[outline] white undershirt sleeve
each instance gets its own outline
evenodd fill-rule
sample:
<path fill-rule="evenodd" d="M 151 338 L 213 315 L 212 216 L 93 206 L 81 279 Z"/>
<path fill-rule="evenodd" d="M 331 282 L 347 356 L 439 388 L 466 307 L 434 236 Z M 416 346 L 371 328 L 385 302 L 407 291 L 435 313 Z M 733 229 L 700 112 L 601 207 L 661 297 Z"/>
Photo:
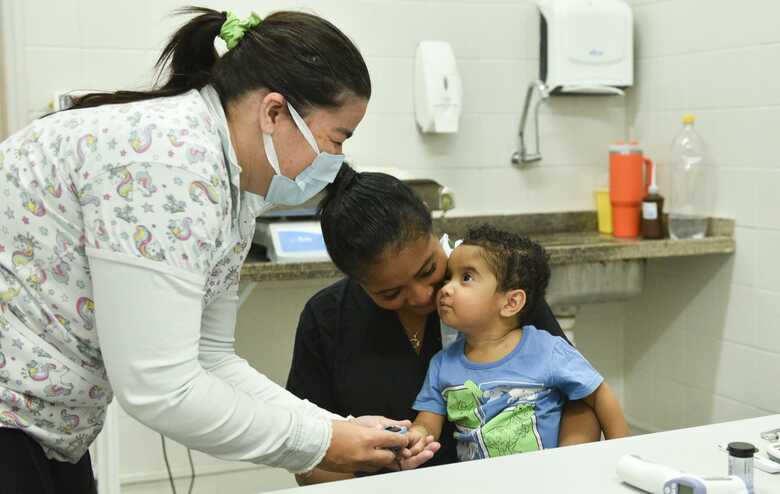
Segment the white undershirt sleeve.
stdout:
<path fill-rule="evenodd" d="M 117 253 L 88 249 L 93 284 L 98 336 L 106 370 L 116 397 L 126 412 L 149 427 L 189 447 L 228 460 L 241 460 L 285 468 L 293 473 L 307 472 L 320 463 L 330 444 L 332 425 L 326 414 L 309 403 L 303 403 L 252 369 L 232 351 L 235 314 L 223 325 L 216 320 L 235 303 L 227 298 L 204 314 L 202 310 L 203 282 L 196 274 L 180 272 L 169 266 Z M 202 322 L 206 331 L 202 336 Z"/>
<path fill-rule="evenodd" d="M 202 367 L 212 374 L 222 379 L 264 403 L 290 407 L 312 416 L 320 416 L 332 420 L 346 420 L 341 416 L 327 411 L 306 400 L 302 400 L 285 389 L 249 365 L 247 361 L 237 355 L 235 351 L 235 330 L 238 305 L 238 288 L 235 284 L 229 291 L 216 299 L 204 309 L 202 318 L 199 359 Z"/>

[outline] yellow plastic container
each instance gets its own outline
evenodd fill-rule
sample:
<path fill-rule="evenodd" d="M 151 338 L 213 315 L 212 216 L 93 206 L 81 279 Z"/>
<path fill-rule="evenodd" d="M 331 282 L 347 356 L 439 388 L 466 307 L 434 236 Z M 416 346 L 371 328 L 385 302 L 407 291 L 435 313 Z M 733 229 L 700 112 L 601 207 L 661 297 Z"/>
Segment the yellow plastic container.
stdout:
<path fill-rule="evenodd" d="M 612 206 L 610 200 L 609 190 L 605 188 L 606 189 L 598 189 L 594 191 L 594 195 L 596 203 L 597 216 L 598 220 L 598 229 L 601 234 L 613 234 L 612 217 Z"/>

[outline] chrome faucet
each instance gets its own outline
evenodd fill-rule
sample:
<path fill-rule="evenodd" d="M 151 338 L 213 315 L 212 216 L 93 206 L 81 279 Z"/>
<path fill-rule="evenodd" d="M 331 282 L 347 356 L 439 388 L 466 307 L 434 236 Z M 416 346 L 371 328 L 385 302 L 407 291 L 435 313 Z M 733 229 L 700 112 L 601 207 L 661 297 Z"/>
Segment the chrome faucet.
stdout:
<path fill-rule="evenodd" d="M 542 159 L 540 151 L 539 122 L 539 106 L 549 97 L 549 89 L 543 81 L 539 80 L 535 80 L 529 84 L 526 94 L 518 133 L 519 141 L 519 149 L 512 154 L 511 159 L 511 163 L 516 166 L 521 166 L 527 163 L 538 161 Z M 530 104 L 534 91 L 539 92 L 539 98 L 534 107 L 535 133 L 535 140 L 536 150 L 532 153 L 528 152 L 525 143 L 525 128 Z"/>

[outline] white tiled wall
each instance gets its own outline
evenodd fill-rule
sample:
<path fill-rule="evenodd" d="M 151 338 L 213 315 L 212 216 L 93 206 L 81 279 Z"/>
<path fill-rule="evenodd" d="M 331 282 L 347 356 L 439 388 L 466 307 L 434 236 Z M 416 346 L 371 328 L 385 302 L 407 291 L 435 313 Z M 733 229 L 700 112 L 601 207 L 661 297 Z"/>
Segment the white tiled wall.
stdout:
<path fill-rule="evenodd" d="M 631 132 L 661 166 L 661 193 L 668 189 L 669 146 L 685 111 L 697 115 L 696 126 L 708 145 L 709 163 L 717 172 L 717 213 L 737 218 L 737 254 L 732 258 L 719 257 L 652 262 L 649 266 L 645 294 L 629 303 L 625 329 L 625 394 L 627 414 L 646 429 L 666 429 L 779 412 L 780 400 L 774 380 L 780 365 L 780 264 L 777 254 L 780 250 L 780 159 L 774 149 L 780 122 L 780 31 L 776 29 L 780 5 L 773 1 L 688 0 L 649 0 L 633 2 L 638 45 L 637 84 L 629 97 L 628 120 Z"/>
<path fill-rule="evenodd" d="M 458 215 L 593 209 L 592 189 L 606 179 L 606 144 L 625 137 L 625 102 L 618 97 L 568 98 L 550 101 L 541 115 L 543 163 L 522 172 L 512 168 L 509 159 L 516 146 L 517 127 L 527 84 L 537 75 L 538 19 L 531 0 L 311 0 L 305 1 L 227 0 L 196 2 L 245 16 L 252 9 L 263 15 L 273 10 L 301 8 L 327 17 L 351 37 L 363 52 L 372 75 L 374 92 L 367 116 L 346 149 L 355 164 L 364 168 L 393 167 L 413 176 L 434 177 L 455 191 Z M 1 0 L 7 58 L 7 96 L 3 110 L 12 132 L 45 111 L 54 90 L 135 88 L 146 86 L 152 78 L 151 68 L 166 38 L 183 19 L 166 17 L 174 8 L 191 3 L 172 0 Z M 286 378 L 297 314 L 309 296 L 326 282 L 307 285 L 260 286 L 240 314 L 239 347 L 249 360 L 281 383 Z M 453 136 L 422 136 L 415 127 L 412 102 L 414 54 L 417 42 L 426 39 L 439 39 L 451 42 L 457 57 L 465 91 L 460 133 Z M 607 375 L 620 393 L 622 358 L 622 304 L 584 308 L 578 317 L 577 340 L 586 355 Z M 125 415 L 121 415 L 123 491 L 138 493 L 168 492 L 158 438 Z M 196 492 L 215 492 L 214 485 L 229 483 L 231 492 L 253 492 L 292 484 L 289 476 L 276 470 L 248 470 L 218 475 L 233 467 L 201 455 L 195 457 L 199 477 Z M 170 445 L 174 472 L 185 475 L 188 469 L 183 447 Z M 186 479 L 179 482 L 179 490 L 186 488 Z"/>
<path fill-rule="evenodd" d="M 396 167 L 410 174 L 435 177 L 455 191 L 459 214 L 592 209 L 592 190 L 606 172 L 605 145 L 630 133 L 661 166 L 661 191 L 668 190 L 668 148 L 683 112 L 694 111 L 718 176 L 718 213 L 737 217 L 737 255 L 650 262 L 645 293 L 629 303 L 584 307 L 578 317 L 577 344 L 624 394 L 627 414 L 644 429 L 666 429 L 780 411 L 775 379 L 780 363 L 780 199 L 780 166 L 774 144 L 780 123 L 780 32 L 777 28 L 780 6 L 775 0 L 633 0 L 637 38 L 637 82 L 626 103 L 620 98 L 570 98 L 553 100 L 542 111 L 543 164 L 521 172 L 510 167 L 525 86 L 536 74 L 537 20 L 531 0 L 316 0 L 302 1 L 234 0 L 204 3 L 245 13 L 302 7 L 328 17 L 356 41 L 366 57 L 375 87 L 368 115 L 347 150 L 359 167 Z M 13 25 L 13 45 L 4 47 L 13 97 L 4 107 L 11 130 L 43 111 L 54 89 L 127 87 L 146 84 L 162 41 L 178 21 L 163 18 L 179 1 L 2 0 L 5 38 Z M 454 136 L 423 136 L 416 131 L 412 111 L 413 54 L 417 41 L 442 38 L 453 43 L 466 91 L 460 133 Z M 249 360 L 281 382 L 286 375 L 294 321 L 301 305 L 324 282 L 303 286 L 260 287 L 242 313 L 238 336 Z M 126 487 L 128 492 L 164 492 L 166 484 L 154 481 L 162 467 L 155 437 L 124 418 L 123 476 L 136 482 Z M 289 484 L 289 477 L 269 470 L 199 477 L 201 491 L 230 479 L 233 492 L 249 492 Z M 219 463 L 198 455 L 199 472 L 220 471 Z M 174 448 L 176 470 L 186 471 L 181 449 Z"/>
<path fill-rule="evenodd" d="M 541 118 L 543 162 L 525 172 L 509 167 L 526 83 L 536 75 L 537 18 L 531 0 L 315 0 L 305 1 L 233 0 L 203 3 L 245 14 L 252 8 L 262 14 L 282 8 L 304 8 L 329 18 L 355 40 L 367 59 L 375 89 L 368 113 L 347 151 L 359 167 L 396 167 L 410 174 L 437 178 L 456 192 L 457 214 L 592 209 L 592 190 L 606 175 L 605 146 L 629 133 L 640 140 L 650 156 L 661 165 L 661 188 L 668 190 L 668 147 L 683 111 L 694 111 L 718 175 L 718 213 L 737 217 L 737 256 L 655 261 L 648 265 L 646 293 L 629 303 L 582 307 L 576 328 L 578 346 L 624 395 L 627 414 L 644 429 L 665 429 L 780 411 L 780 398 L 773 380 L 780 365 L 780 215 L 780 165 L 773 145 L 780 122 L 780 31 L 776 28 L 780 7 L 775 1 L 691 0 L 633 0 L 637 33 L 637 83 L 626 103 L 619 98 L 565 98 L 545 105 Z M 2 0 L 6 95 L 2 110 L 11 132 L 44 111 L 53 91 L 61 89 L 139 87 L 151 81 L 151 67 L 164 40 L 180 20 L 163 17 L 182 2 L 171 0 L 108 1 L 94 0 Z M 417 41 L 442 38 L 453 43 L 466 90 L 460 133 L 454 136 L 422 136 L 415 128 L 412 105 L 413 54 Z M 247 358 L 281 382 L 286 375 L 296 315 L 307 297 L 326 282 L 257 288 L 241 314 L 238 338 Z M 157 438 L 127 417 L 122 417 L 122 472 L 127 493 L 167 492 Z M 218 474 L 234 467 L 197 455 L 198 492 L 211 492 L 228 481 L 232 492 L 253 492 L 291 484 L 289 476 L 267 469 Z M 182 448 L 172 445 L 174 470 L 184 474 L 187 465 Z"/>
<path fill-rule="evenodd" d="M 252 9 L 262 14 L 284 8 L 301 8 L 326 16 L 353 38 L 366 57 L 375 87 L 367 117 L 346 150 L 355 164 L 366 168 L 395 167 L 414 175 L 436 178 L 457 192 L 458 214 L 469 214 L 592 208 L 592 190 L 605 175 L 605 151 L 607 143 L 625 137 L 624 100 L 619 98 L 569 98 L 549 104 L 542 117 L 544 164 L 523 173 L 511 168 L 508 159 L 515 149 L 518 123 L 526 85 L 537 75 L 538 19 L 531 1 L 427 0 L 230 1 L 201 3 L 246 14 Z M 14 19 L 17 52 L 10 72 L 12 104 L 8 108 L 11 132 L 45 110 L 53 91 L 72 88 L 95 89 L 142 87 L 151 80 L 151 68 L 163 42 L 181 20 L 165 16 L 184 2 L 169 0 L 142 0 L 135 2 L 88 0 L 3 0 Z M 422 136 L 415 127 L 412 102 L 413 58 L 416 44 L 423 39 L 443 39 L 452 43 L 464 82 L 464 111 L 458 136 Z M 477 187 L 472 180 L 475 171 L 485 178 Z"/>

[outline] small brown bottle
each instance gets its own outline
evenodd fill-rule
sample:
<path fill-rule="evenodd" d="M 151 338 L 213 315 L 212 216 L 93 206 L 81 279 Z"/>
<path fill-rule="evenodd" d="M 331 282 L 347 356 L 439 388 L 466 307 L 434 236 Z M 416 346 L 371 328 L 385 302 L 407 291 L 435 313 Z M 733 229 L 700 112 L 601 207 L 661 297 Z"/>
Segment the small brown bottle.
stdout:
<path fill-rule="evenodd" d="M 648 195 L 643 199 L 642 204 L 641 233 L 642 237 L 648 239 L 659 239 L 664 237 L 663 220 L 663 206 L 664 198 L 658 194 L 658 188 L 656 184 L 655 167 L 653 167 L 652 174 L 651 183 L 648 189 Z"/>

